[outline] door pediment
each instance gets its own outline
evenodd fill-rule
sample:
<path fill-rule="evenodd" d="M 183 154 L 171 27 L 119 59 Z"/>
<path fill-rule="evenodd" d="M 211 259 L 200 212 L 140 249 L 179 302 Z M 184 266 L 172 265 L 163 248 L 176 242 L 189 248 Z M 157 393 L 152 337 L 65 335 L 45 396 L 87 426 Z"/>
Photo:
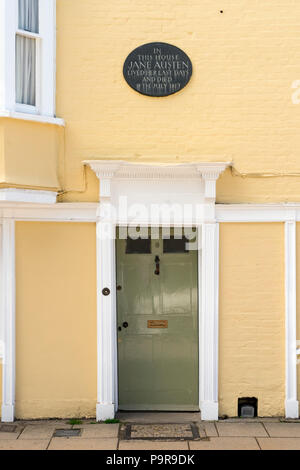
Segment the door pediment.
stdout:
<path fill-rule="evenodd" d="M 119 160 L 90 160 L 82 163 L 90 166 L 100 180 L 100 205 L 109 204 L 116 223 L 125 224 L 135 223 L 154 224 L 166 223 L 175 224 L 199 223 L 205 218 L 211 218 L 216 196 L 216 182 L 219 176 L 231 163 L 225 162 L 218 162 L 171 164 L 148 164 L 135 163 Z"/>

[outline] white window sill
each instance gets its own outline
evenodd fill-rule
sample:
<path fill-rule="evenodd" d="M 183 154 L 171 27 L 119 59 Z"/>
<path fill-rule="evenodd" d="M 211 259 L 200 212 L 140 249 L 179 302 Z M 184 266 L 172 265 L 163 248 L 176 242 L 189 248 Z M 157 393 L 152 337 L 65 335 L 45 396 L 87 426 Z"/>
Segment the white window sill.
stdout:
<path fill-rule="evenodd" d="M 23 114 L 30 114 L 37 115 L 39 114 L 38 109 L 36 106 L 27 105 L 23 104 L 16 103 L 14 111 L 15 112 Z"/>
<path fill-rule="evenodd" d="M 35 114 L 31 114 L 18 112 L 5 110 L 0 110 L 0 117 L 4 117 L 8 118 L 17 119 L 28 121 L 38 122 L 42 123 L 46 123 L 64 127 L 65 123 L 64 119 L 48 116 L 39 115 Z"/>

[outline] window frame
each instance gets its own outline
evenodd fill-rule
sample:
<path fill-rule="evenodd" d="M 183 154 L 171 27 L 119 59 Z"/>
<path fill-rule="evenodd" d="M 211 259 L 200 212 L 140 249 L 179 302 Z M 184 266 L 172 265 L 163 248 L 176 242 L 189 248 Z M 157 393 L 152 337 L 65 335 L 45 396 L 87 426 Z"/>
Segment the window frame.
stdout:
<path fill-rule="evenodd" d="M 55 117 L 55 93 L 56 51 L 56 0 L 39 0 L 39 33 L 33 33 L 19 28 L 18 13 L 18 0 L 0 0 L 0 111 L 48 117 Z M 16 89 L 15 47 L 17 34 L 36 40 L 36 105 L 32 106 L 16 102 Z"/>

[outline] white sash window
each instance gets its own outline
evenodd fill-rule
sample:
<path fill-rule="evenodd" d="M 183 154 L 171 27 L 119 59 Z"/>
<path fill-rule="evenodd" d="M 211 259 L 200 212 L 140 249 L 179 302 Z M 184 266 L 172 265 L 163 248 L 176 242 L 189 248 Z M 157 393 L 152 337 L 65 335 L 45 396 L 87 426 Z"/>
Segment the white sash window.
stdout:
<path fill-rule="evenodd" d="M 55 74 L 56 30 L 56 0 L 0 0 L 0 114 L 17 115 L 32 114 L 38 119 L 37 114 L 44 118 L 55 117 Z"/>
<path fill-rule="evenodd" d="M 18 0 L 18 28 L 16 36 L 15 74 L 16 96 L 16 103 L 36 108 L 37 98 L 36 81 L 37 67 L 37 55 L 39 35 L 39 0 Z M 30 111 L 34 112 L 35 108 Z"/>

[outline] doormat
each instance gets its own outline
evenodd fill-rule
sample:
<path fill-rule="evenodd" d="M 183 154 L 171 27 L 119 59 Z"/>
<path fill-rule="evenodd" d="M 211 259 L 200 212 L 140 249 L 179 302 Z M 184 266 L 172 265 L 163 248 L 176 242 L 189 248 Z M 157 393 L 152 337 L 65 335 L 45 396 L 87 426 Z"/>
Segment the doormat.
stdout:
<path fill-rule="evenodd" d="M 81 435 L 81 429 L 56 429 L 53 435 L 53 437 L 77 437 Z"/>
<path fill-rule="evenodd" d="M 16 425 L 11 425 L 3 424 L 1 425 L 0 426 L 0 432 L 7 433 L 14 433 L 16 431 L 17 427 Z"/>
<path fill-rule="evenodd" d="M 120 439 L 123 440 L 199 440 L 201 439 L 197 425 L 194 423 L 186 423 L 184 424 L 122 424 L 120 430 Z"/>

